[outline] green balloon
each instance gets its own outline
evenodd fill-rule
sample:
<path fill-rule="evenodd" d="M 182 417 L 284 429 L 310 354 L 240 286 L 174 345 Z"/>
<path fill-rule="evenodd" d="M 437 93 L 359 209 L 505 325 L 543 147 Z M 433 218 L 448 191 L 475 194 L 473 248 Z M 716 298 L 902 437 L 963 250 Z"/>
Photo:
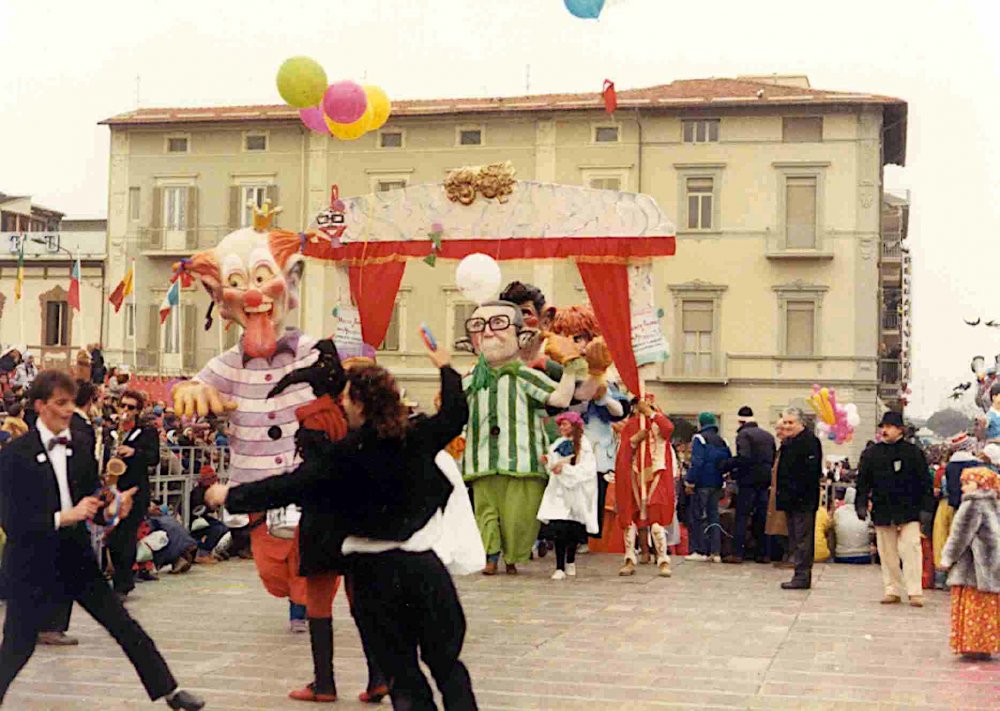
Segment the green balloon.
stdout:
<path fill-rule="evenodd" d="M 286 103 L 300 109 L 318 106 L 322 100 L 327 84 L 326 73 L 320 64 L 308 57 L 299 56 L 287 59 L 280 67 L 276 78 L 276 82 L 279 93 Z"/>

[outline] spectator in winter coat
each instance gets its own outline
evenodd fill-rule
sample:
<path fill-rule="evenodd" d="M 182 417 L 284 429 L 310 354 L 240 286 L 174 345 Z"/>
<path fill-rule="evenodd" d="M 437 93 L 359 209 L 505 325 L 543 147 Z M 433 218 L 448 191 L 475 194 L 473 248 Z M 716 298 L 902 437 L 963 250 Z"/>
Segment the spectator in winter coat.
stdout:
<path fill-rule="evenodd" d="M 750 406 L 743 406 L 738 412 L 738 429 L 736 441 L 736 456 L 725 463 L 723 471 L 731 471 L 738 486 L 735 508 L 734 554 L 723 559 L 727 563 L 741 564 L 744 556 L 747 521 L 752 512 L 752 533 L 756 544 L 755 555 L 756 562 L 769 562 L 764 541 L 764 531 L 769 499 L 771 472 L 775 457 L 776 447 L 774 437 L 762 428 L 752 419 L 754 415 Z"/>
<path fill-rule="evenodd" d="M 857 491 L 853 486 L 846 490 L 844 505 L 837 509 L 833 516 L 835 540 L 835 546 L 834 559 L 836 563 L 863 564 L 871 564 L 871 521 L 867 517 L 863 520 L 858 518 L 855 509 Z"/>
<path fill-rule="evenodd" d="M 96 385 L 103 385 L 107 370 L 102 350 L 100 344 L 92 344 L 89 349 L 90 359 L 90 371 L 91 381 Z"/>
<path fill-rule="evenodd" d="M 903 440 L 904 426 L 901 413 L 888 411 L 880 422 L 882 441 L 866 452 L 861 460 L 855 506 L 858 518 L 862 520 L 867 516 L 869 494 L 872 502 L 871 517 L 876 529 L 876 538 L 881 564 L 885 594 L 881 602 L 885 604 L 900 603 L 904 582 L 911 607 L 922 607 L 922 557 L 920 531 L 922 519 L 930 523 L 935 505 L 932 488 L 932 479 L 923 452 L 915 445 Z"/>
<path fill-rule="evenodd" d="M 949 442 L 950 449 L 952 453 L 947 465 L 945 474 L 948 502 L 952 509 L 957 510 L 961 503 L 961 475 L 963 470 L 970 467 L 982 466 L 974 454 L 975 444 L 975 439 L 963 432 L 952 438 Z"/>
<path fill-rule="evenodd" d="M 719 503 L 721 496 L 723 480 L 722 465 L 733 456 L 728 445 L 719 434 L 718 424 L 714 413 L 704 412 L 699 415 L 700 432 L 692 439 L 691 466 L 685 477 L 686 487 L 694 492 L 690 529 L 693 552 L 686 559 L 692 561 L 721 562 L 721 528 L 719 518 Z"/>
<path fill-rule="evenodd" d="M 812 432 L 806 428 L 802 409 L 789 407 L 783 414 L 783 428 L 786 434 L 782 447 L 777 470 L 777 510 L 786 512 L 788 532 L 789 560 L 793 563 L 795 571 L 792 580 L 781 584 L 782 589 L 809 589 L 811 585 L 811 573 L 814 555 L 815 518 L 819 502 L 819 492 L 822 469 L 822 445 Z"/>

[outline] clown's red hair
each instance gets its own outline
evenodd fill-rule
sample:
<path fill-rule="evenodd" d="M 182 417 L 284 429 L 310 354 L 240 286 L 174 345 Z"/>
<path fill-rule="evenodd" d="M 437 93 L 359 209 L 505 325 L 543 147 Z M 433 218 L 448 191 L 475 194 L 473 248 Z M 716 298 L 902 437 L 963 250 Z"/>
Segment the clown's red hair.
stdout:
<path fill-rule="evenodd" d="M 555 334 L 571 337 L 584 333 L 588 333 L 593 337 L 600 337 L 602 333 L 593 310 L 590 306 L 575 305 L 567 308 L 558 309 L 553 320 L 551 329 Z"/>
<path fill-rule="evenodd" d="M 289 259 L 298 254 L 301 250 L 302 240 L 300 233 L 284 230 L 271 230 L 268 235 L 268 242 L 271 253 L 280 268 L 284 271 L 288 265 Z"/>

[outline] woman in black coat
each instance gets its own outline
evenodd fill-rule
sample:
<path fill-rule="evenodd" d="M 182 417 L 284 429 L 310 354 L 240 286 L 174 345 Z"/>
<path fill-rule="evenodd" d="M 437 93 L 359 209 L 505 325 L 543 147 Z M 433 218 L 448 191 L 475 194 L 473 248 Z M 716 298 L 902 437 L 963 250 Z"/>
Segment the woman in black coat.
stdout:
<path fill-rule="evenodd" d="M 465 631 L 465 617 L 449 573 L 430 547 L 435 541 L 423 529 L 446 504 L 453 487 L 434 462 L 436 455 L 461 433 L 469 414 L 459 375 L 450 367 L 447 351 L 431 351 L 431 361 L 440 368 L 442 403 L 439 414 L 410 424 L 393 377 L 383 368 L 368 366 L 349 370 L 342 403 L 351 432 L 340 441 L 319 443 L 304 454 L 304 463 L 293 473 L 235 487 L 217 486 L 207 494 L 212 504 L 225 504 L 231 512 L 256 511 L 300 502 L 304 507 L 300 530 L 302 573 L 308 575 L 314 566 L 333 565 L 345 570 L 354 593 L 352 611 L 363 640 L 369 645 L 376 662 L 390 679 L 394 708 L 434 709 L 433 695 L 417 663 L 417 648 L 431 671 L 448 709 L 476 709 L 469 674 L 459 658 Z M 352 554 L 343 558 L 336 557 L 347 547 Z"/>

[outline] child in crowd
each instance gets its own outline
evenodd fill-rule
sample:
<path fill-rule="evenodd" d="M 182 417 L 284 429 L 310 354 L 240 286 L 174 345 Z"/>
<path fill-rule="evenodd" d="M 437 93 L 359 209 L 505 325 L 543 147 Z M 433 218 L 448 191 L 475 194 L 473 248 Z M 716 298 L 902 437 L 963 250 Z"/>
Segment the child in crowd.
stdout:
<path fill-rule="evenodd" d="M 597 534 L 598 529 L 596 461 L 591 442 L 583 435 L 584 424 L 581 416 L 575 412 L 565 412 L 555 418 L 561 436 L 551 445 L 545 458 L 549 479 L 536 517 L 544 524 L 539 538 L 554 541 L 556 556 L 556 570 L 552 576 L 553 581 L 576 575 L 575 556 L 577 545 L 587 543 L 589 533 Z"/>
<path fill-rule="evenodd" d="M 962 502 L 954 517 L 951 532 L 942 554 L 940 569 L 948 570 L 947 582 L 952 588 L 951 633 L 950 641 L 953 651 L 969 659 L 983 660 L 1000 651 L 1000 497 L 1000 474 L 983 466 L 964 470 L 961 475 Z"/>

